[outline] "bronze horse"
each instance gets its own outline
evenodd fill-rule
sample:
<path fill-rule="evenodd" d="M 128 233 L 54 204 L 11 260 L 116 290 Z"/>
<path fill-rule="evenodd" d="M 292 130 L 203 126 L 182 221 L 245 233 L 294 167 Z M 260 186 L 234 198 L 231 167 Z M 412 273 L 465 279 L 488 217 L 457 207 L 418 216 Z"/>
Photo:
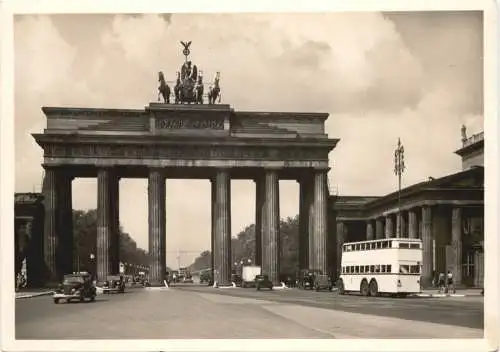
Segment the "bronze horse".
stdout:
<path fill-rule="evenodd" d="M 177 75 L 176 84 L 174 87 L 175 104 L 178 104 L 180 101 L 181 82 L 180 76 L 180 72 L 177 72 Z"/>
<path fill-rule="evenodd" d="M 202 104 L 204 103 L 203 98 L 204 89 L 203 78 L 200 70 L 200 74 L 198 77 L 198 81 L 196 85 L 195 86 L 195 99 L 197 104 Z"/>
<path fill-rule="evenodd" d="M 158 88 L 158 101 L 160 101 L 160 94 L 163 98 L 165 104 L 170 104 L 170 96 L 171 92 L 170 88 L 166 82 L 164 75 L 162 71 L 161 70 L 158 74 L 158 81 L 160 84 Z"/>
<path fill-rule="evenodd" d="M 209 104 L 215 104 L 215 103 L 218 97 L 219 99 L 219 104 L 221 99 L 219 83 L 220 77 L 220 72 L 217 72 L 215 77 L 214 79 L 213 86 L 211 86 L 209 90 L 208 95 Z"/>

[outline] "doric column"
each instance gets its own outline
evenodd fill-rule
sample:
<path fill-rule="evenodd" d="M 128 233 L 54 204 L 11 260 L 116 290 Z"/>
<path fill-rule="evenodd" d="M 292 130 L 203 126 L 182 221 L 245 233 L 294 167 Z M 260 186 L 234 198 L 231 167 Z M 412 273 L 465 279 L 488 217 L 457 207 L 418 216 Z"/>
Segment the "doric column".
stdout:
<path fill-rule="evenodd" d="M 58 201 L 59 211 L 58 213 L 59 217 L 58 223 L 60 237 L 59 240 L 60 262 L 62 274 L 68 274 L 73 272 L 73 256 L 74 250 L 73 241 L 72 206 L 72 177 L 66 173 L 62 172 L 58 175 L 58 186 L 59 203 Z"/>
<path fill-rule="evenodd" d="M 341 272 L 342 247 L 346 239 L 346 227 L 344 223 L 344 222 L 339 221 L 341 222 L 337 222 L 336 227 L 336 254 L 337 262 L 336 264 L 337 276 L 339 276 Z"/>
<path fill-rule="evenodd" d="M 216 205 L 216 182 L 215 177 L 214 177 L 210 179 L 211 185 L 211 270 L 212 278 L 214 278 L 215 262 L 214 260 L 215 256 L 215 241 L 216 213 L 215 209 Z"/>
<path fill-rule="evenodd" d="M 313 204 L 313 195 L 312 178 L 308 177 L 304 177 L 299 180 L 300 190 L 299 222 L 299 269 L 307 269 L 310 267 L 309 258 L 309 251 L 310 237 L 312 237 L 312 233 L 310 231 L 310 211 Z"/>
<path fill-rule="evenodd" d="M 148 181 L 148 202 L 149 214 L 148 218 L 149 236 L 149 256 L 150 260 L 149 271 L 149 280 L 151 284 L 159 286 L 163 285 L 166 269 L 166 191 L 165 176 L 162 169 L 150 169 Z"/>
<path fill-rule="evenodd" d="M 422 284 L 425 287 L 430 287 L 432 283 L 433 275 L 433 248 L 432 225 L 432 209 L 428 206 L 424 206 L 422 209 L 422 235 L 423 257 Z"/>
<path fill-rule="evenodd" d="M 377 218 L 375 221 L 376 229 L 375 233 L 376 239 L 380 239 L 384 238 L 384 223 L 383 223 L 381 218 Z"/>
<path fill-rule="evenodd" d="M 112 256 L 111 252 L 112 234 L 112 230 L 113 226 L 111 222 L 110 185 L 110 179 L 113 177 L 111 169 L 107 168 L 98 169 L 98 182 L 97 221 L 97 280 L 100 282 L 107 280 L 108 275 L 112 274 L 112 267 L 111 260 Z"/>
<path fill-rule="evenodd" d="M 256 187 L 256 192 L 255 225 L 255 256 L 254 261 L 256 265 L 260 266 L 262 263 L 262 224 L 263 208 L 265 201 L 265 181 L 264 177 L 259 177 L 254 180 Z"/>
<path fill-rule="evenodd" d="M 111 250 L 110 254 L 111 268 L 111 274 L 119 274 L 119 263 L 120 257 L 119 252 L 120 245 L 119 210 L 119 177 L 114 173 L 110 175 L 110 182 L 109 186 L 110 198 L 110 215 L 111 231 L 110 244 Z"/>
<path fill-rule="evenodd" d="M 279 225 L 280 216 L 279 211 L 279 182 L 277 170 L 267 169 L 265 172 L 265 200 L 263 210 L 263 225 L 262 240 L 263 244 L 262 257 L 262 272 L 268 275 L 270 280 L 276 285 L 279 285 L 280 263 L 280 248 Z"/>
<path fill-rule="evenodd" d="M 385 237 L 387 238 L 391 238 L 393 234 L 393 222 L 392 215 L 387 215 L 385 218 Z"/>
<path fill-rule="evenodd" d="M 371 220 L 367 220 L 366 225 L 366 239 L 369 240 L 373 240 L 374 238 L 374 234 L 373 221 Z"/>
<path fill-rule="evenodd" d="M 463 230 L 462 223 L 462 208 L 452 208 L 452 246 L 455 256 L 453 264 L 453 271 L 454 279 L 456 284 L 461 284 L 462 276 L 462 235 Z"/>
<path fill-rule="evenodd" d="M 58 174 L 55 168 L 46 168 L 43 184 L 43 190 L 45 214 L 44 225 L 44 238 L 43 242 L 44 254 L 44 259 L 46 270 L 46 279 L 49 285 L 59 282 L 63 274 L 60 269 L 59 260 L 59 251 L 58 251 L 60 232 L 60 226 L 58 226 L 58 203 L 59 199 Z"/>
<path fill-rule="evenodd" d="M 214 250 L 214 280 L 219 286 L 231 285 L 231 214 L 230 190 L 231 184 L 228 170 L 217 170 L 215 178 L 215 217 Z"/>
<path fill-rule="evenodd" d="M 408 214 L 408 230 L 409 238 L 414 239 L 418 238 L 418 220 L 417 215 L 415 211 L 409 211 Z"/>
<path fill-rule="evenodd" d="M 400 237 L 403 238 L 408 238 L 407 229 L 406 212 L 401 212 L 400 219 Z"/>
<path fill-rule="evenodd" d="M 324 274 L 328 274 L 328 241 L 327 220 L 328 194 L 326 178 L 327 174 L 327 170 L 316 170 L 314 177 L 314 224 L 313 233 L 314 239 L 315 269 L 321 270 Z"/>

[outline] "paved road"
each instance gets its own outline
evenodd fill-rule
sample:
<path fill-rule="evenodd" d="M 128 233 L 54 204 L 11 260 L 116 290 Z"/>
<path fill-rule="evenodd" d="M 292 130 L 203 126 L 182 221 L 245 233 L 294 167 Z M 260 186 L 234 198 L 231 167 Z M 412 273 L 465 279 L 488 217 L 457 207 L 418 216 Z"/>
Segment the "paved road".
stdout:
<path fill-rule="evenodd" d="M 313 306 L 310 301 L 327 302 L 329 293 L 278 291 L 266 293 L 240 289 L 218 289 L 191 286 L 171 288 L 167 291 L 130 290 L 127 294 L 99 295 L 95 303 L 53 304 L 50 296 L 16 301 L 16 339 L 153 339 L 184 338 L 409 338 L 477 338 L 483 335 L 483 330 L 457 326 L 406 320 L 390 317 L 349 312 L 344 309 L 328 309 Z M 341 298 L 353 306 L 359 305 L 359 297 Z M 412 306 L 414 302 L 407 299 L 395 304 Z M 463 302 L 469 310 L 472 303 Z M 425 306 L 424 300 L 420 299 L 421 305 Z M 432 305 L 427 310 L 432 310 L 436 307 Z"/>
<path fill-rule="evenodd" d="M 305 306 L 380 316 L 460 326 L 469 328 L 484 329 L 484 298 L 480 296 L 468 297 L 421 298 L 417 297 L 400 298 L 382 297 L 365 297 L 358 295 L 340 295 L 326 291 L 318 292 L 314 291 L 293 289 L 268 291 L 251 289 L 234 288 L 236 289 L 218 289 L 221 294 L 241 297 L 262 299 L 285 303 L 290 303 Z M 178 284 L 175 289 L 202 292 L 213 289 L 199 285 Z"/>

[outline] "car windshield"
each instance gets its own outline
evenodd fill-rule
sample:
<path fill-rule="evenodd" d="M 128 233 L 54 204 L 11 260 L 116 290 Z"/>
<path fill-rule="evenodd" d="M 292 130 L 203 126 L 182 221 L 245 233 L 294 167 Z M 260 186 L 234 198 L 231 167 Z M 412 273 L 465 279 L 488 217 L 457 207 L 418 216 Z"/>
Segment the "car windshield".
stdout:
<path fill-rule="evenodd" d="M 84 278 L 81 276 L 66 276 L 65 275 L 63 284 L 85 283 L 84 282 Z"/>

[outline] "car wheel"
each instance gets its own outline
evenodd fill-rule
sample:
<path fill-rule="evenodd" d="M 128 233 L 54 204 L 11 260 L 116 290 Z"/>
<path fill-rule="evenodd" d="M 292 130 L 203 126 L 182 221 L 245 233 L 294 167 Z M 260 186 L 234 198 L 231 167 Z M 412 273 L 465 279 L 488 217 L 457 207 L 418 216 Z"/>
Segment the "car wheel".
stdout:
<path fill-rule="evenodd" d="M 59 302 L 59 298 L 54 298 L 53 302 L 54 300 L 54 304 L 58 304 Z"/>
<path fill-rule="evenodd" d="M 362 296 L 368 296 L 369 294 L 369 286 L 366 280 L 363 280 L 360 286 L 360 292 Z"/>
<path fill-rule="evenodd" d="M 376 280 L 372 280 L 370 283 L 369 288 L 369 294 L 370 296 L 375 297 L 379 295 L 378 289 L 378 285 Z"/>

